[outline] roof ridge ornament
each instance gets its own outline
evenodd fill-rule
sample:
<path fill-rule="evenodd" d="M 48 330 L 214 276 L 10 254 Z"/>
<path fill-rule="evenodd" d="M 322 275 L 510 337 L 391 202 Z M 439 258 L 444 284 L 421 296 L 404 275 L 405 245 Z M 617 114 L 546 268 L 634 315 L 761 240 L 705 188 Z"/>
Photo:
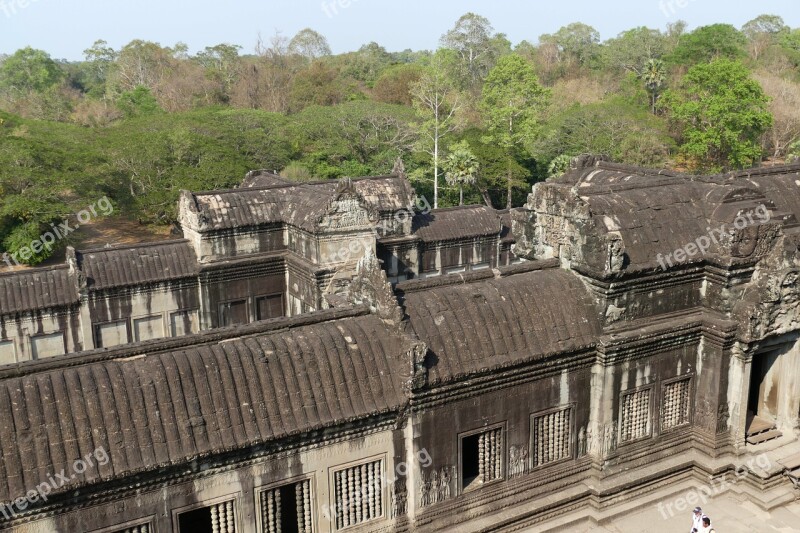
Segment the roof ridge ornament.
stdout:
<path fill-rule="evenodd" d="M 402 178 L 406 178 L 406 171 L 404 163 L 401 157 L 398 156 L 394 163 L 394 165 L 392 169 L 391 174 Z"/>
<path fill-rule="evenodd" d="M 72 246 L 68 246 L 66 250 L 66 262 L 68 266 L 70 276 L 74 278 L 79 294 L 83 295 L 86 292 L 88 285 L 87 277 L 80 267 L 79 261 L 78 261 L 76 249 Z"/>
<path fill-rule="evenodd" d="M 602 163 L 612 161 L 608 156 L 601 154 L 596 154 L 584 153 L 573 158 L 570 162 L 570 168 L 573 170 L 581 170 L 601 166 Z"/>
<path fill-rule="evenodd" d="M 316 221 L 317 228 L 331 231 L 347 229 L 351 230 L 357 228 L 372 228 L 378 221 L 379 215 L 369 204 L 355 186 L 354 181 L 347 176 L 338 181 L 336 190 L 329 200 L 323 211 L 319 215 Z"/>
<path fill-rule="evenodd" d="M 336 199 L 344 194 L 348 194 L 359 195 L 354 185 L 352 178 L 345 176 L 339 180 L 335 194 Z"/>
<path fill-rule="evenodd" d="M 377 257 L 372 247 L 366 247 L 364 255 L 358 262 L 356 266 L 356 274 L 350 287 L 350 293 L 351 301 L 355 304 L 367 304 L 372 312 L 376 313 L 380 318 L 398 325 L 402 322 L 403 314 L 385 271 L 381 267 L 381 262 Z"/>

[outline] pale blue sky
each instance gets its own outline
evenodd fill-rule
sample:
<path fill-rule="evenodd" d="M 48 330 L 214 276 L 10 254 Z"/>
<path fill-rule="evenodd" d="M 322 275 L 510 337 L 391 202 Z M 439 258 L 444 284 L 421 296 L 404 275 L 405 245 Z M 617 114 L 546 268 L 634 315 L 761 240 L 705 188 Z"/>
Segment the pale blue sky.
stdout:
<path fill-rule="evenodd" d="M 376 41 L 391 51 L 435 48 L 440 37 L 464 12 L 473 11 L 489 18 L 497 31 L 506 33 L 514 44 L 525 39 L 534 41 L 543 33 L 551 33 L 570 22 L 581 21 L 598 28 L 604 40 L 623 30 L 642 25 L 663 29 L 668 22 L 684 19 L 693 27 L 716 22 L 731 23 L 738 27 L 761 13 L 780 14 L 792 28 L 800 26 L 800 12 L 796 0 L 627 0 L 608 1 L 436 0 L 190 0 L 0 0 L 0 53 L 9 53 L 28 45 L 48 51 L 55 58 L 82 59 L 82 51 L 102 37 L 116 49 L 135 38 L 156 41 L 163 45 L 186 42 L 192 52 L 223 42 L 243 45 L 245 53 L 251 53 L 259 32 L 267 38 L 277 30 L 288 36 L 307 26 L 326 35 L 335 53 L 354 50 L 364 43 Z"/>

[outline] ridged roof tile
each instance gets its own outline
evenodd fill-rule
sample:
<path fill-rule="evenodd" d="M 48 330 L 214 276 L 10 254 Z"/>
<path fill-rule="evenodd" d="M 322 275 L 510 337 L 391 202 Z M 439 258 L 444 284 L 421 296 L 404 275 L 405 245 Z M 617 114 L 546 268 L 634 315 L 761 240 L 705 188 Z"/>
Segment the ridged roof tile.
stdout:
<path fill-rule="evenodd" d="M 464 206 L 460 207 L 433 210 L 429 212 L 416 215 L 413 220 L 413 233 L 425 242 L 445 241 L 477 236 L 500 235 L 502 230 L 502 223 L 500 215 L 493 209 L 486 206 Z"/>
<path fill-rule="evenodd" d="M 78 255 L 81 267 L 86 276 L 89 288 L 97 289 L 148 284 L 196 276 L 199 270 L 195 253 L 187 241 L 169 241 L 171 242 L 155 243 L 82 251 Z"/>
<path fill-rule="evenodd" d="M 424 290 L 414 290 L 405 295 L 405 306 L 414 332 L 427 343 L 436 361 L 430 370 L 429 383 L 444 382 L 469 374 L 529 361 L 548 354 L 570 351 L 594 345 L 601 331 L 598 315 L 590 295 L 575 275 L 560 269 L 547 269 L 477 282 L 447 285 Z"/>
<path fill-rule="evenodd" d="M 68 267 L 63 267 L 26 270 L 5 274 L 0 274 L 0 315 L 5 315 L 36 310 L 53 309 L 71 305 L 78 303 L 77 283 L 70 277 Z"/>
<path fill-rule="evenodd" d="M 362 315 L 264 334 L 126 360 L 108 360 L 0 380 L 0 409 L 4 414 L 0 421 L 0 503 L 19 497 L 63 468 L 68 474 L 74 461 L 103 446 L 111 460 L 101 468 L 90 468 L 62 490 L 74 490 L 77 485 L 105 481 L 184 462 L 214 453 L 244 448 L 290 435 L 400 408 L 407 401 L 403 389 L 409 365 L 405 358 L 411 342 L 372 315 Z"/>

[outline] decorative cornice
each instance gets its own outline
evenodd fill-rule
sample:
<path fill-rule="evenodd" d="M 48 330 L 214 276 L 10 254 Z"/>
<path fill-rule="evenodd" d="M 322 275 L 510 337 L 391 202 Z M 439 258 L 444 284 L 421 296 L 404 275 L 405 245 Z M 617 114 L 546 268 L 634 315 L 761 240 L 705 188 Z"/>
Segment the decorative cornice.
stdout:
<path fill-rule="evenodd" d="M 225 340 L 279 332 L 314 324 L 354 317 L 368 315 L 370 310 L 366 305 L 320 311 L 287 318 L 278 318 L 248 324 L 209 330 L 187 336 L 165 338 L 64 355 L 58 357 L 22 362 L 12 366 L 0 367 L 0 380 L 60 369 L 119 359 L 163 353 L 183 348 L 216 343 Z"/>
<path fill-rule="evenodd" d="M 565 370 L 572 371 L 590 367 L 596 360 L 594 347 L 583 347 L 567 352 L 559 352 L 537 357 L 519 364 L 488 368 L 478 373 L 458 376 L 449 381 L 432 383 L 429 387 L 414 390 L 411 400 L 412 411 L 417 412 L 485 394 L 559 374 Z"/>

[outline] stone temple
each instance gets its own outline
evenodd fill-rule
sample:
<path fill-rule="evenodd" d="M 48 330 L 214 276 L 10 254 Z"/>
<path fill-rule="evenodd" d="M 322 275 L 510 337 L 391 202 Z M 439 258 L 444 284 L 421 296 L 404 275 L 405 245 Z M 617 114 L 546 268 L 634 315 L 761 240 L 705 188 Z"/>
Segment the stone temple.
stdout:
<path fill-rule="evenodd" d="M 695 176 L 623 166 L 585 155 L 562 177 L 534 186 L 525 207 L 507 212 L 483 206 L 430 210 L 402 174 L 331 182 L 291 183 L 265 171 L 251 172 L 238 189 L 182 193 L 179 204 L 183 240 L 68 252 L 66 265 L 0 274 L 0 481 L 0 530 L 21 532 L 162 533 L 289 533 L 429 531 L 566 531 L 583 519 L 601 521 L 646 500 L 657 490 L 687 482 L 706 484 L 736 473 L 735 492 L 766 511 L 796 498 L 793 487 L 800 484 L 800 290 L 800 164 L 714 176 Z"/>

